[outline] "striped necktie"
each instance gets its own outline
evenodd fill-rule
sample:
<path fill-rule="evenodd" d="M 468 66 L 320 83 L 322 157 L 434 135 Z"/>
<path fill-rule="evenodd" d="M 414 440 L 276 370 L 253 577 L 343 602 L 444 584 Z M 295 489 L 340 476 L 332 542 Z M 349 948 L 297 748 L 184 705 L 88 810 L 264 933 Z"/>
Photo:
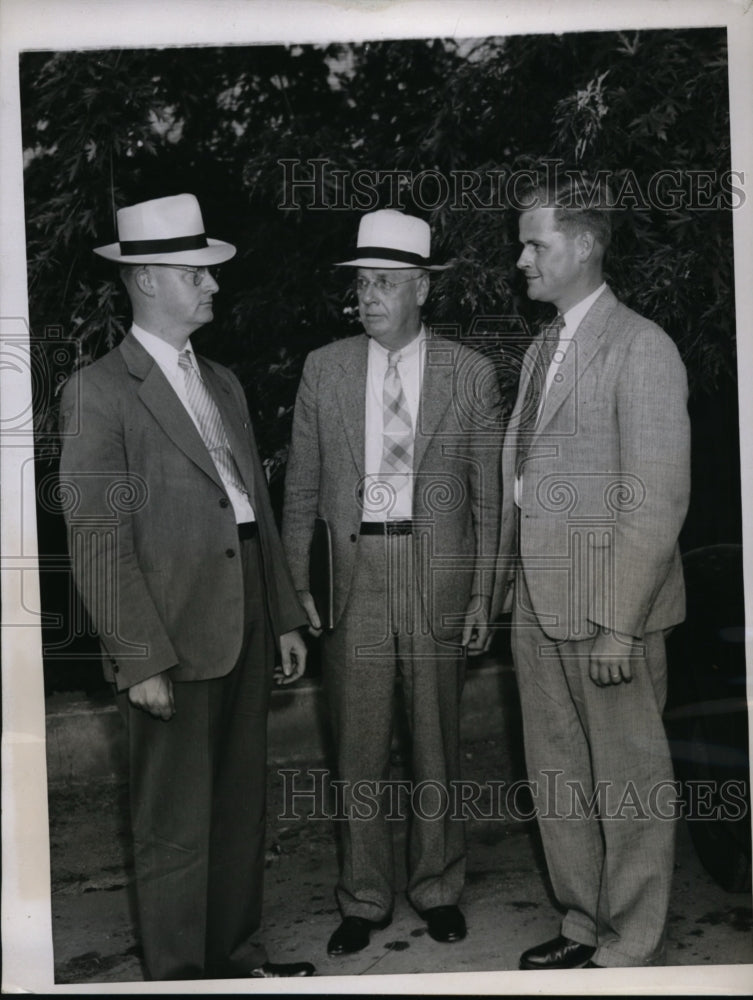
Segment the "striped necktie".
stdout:
<path fill-rule="evenodd" d="M 222 479 L 242 494 L 249 495 L 243 483 L 229 444 L 219 409 L 193 364 L 190 351 L 186 349 L 178 355 L 178 363 L 183 372 L 188 401 L 200 430 L 201 436 Z"/>
<path fill-rule="evenodd" d="M 383 384 L 383 449 L 380 473 L 384 474 L 395 473 L 410 474 L 413 469 L 413 427 L 397 365 L 400 358 L 400 351 L 388 352 L 388 365 Z"/>
<path fill-rule="evenodd" d="M 519 415 L 516 462 L 517 475 L 520 477 L 523 465 L 529 453 L 533 437 L 540 414 L 541 405 L 544 397 L 547 375 L 555 352 L 558 346 L 560 334 L 565 325 L 563 317 L 558 314 L 555 320 L 543 330 L 543 337 L 533 364 L 524 399 Z"/>

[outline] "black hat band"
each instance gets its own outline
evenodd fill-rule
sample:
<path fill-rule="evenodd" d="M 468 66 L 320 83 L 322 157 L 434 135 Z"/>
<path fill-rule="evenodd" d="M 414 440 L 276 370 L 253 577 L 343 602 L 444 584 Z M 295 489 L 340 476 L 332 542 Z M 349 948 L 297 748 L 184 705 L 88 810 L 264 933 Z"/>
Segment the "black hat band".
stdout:
<path fill-rule="evenodd" d="M 155 240 L 119 241 L 120 251 L 123 256 L 136 255 L 144 255 L 203 249 L 209 247 L 204 233 L 193 236 L 181 237 Z"/>
<path fill-rule="evenodd" d="M 356 251 L 356 257 L 363 258 L 374 257 L 409 264 L 416 266 L 427 266 L 429 263 L 429 258 L 412 252 L 380 247 L 367 247 L 359 246 Z"/>

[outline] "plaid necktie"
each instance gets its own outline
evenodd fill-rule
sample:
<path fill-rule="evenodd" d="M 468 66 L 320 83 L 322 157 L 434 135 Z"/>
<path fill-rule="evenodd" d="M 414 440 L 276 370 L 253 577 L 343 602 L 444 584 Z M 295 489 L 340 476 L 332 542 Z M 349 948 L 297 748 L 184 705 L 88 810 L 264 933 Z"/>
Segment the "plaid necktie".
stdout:
<path fill-rule="evenodd" d="M 523 404 L 519 416 L 519 428 L 517 442 L 516 466 L 518 478 L 520 477 L 523 465 L 529 453 L 534 430 L 537 425 L 545 389 L 547 374 L 559 342 L 559 336 L 565 325 L 563 317 L 558 314 L 555 320 L 543 330 L 543 338 L 536 356 L 527 386 Z"/>
<path fill-rule="evenodd" d="M 388 352 L 388 365 L 383 384 L 383 451 L 380 472 L 385 474 L 394 473 L 411 473 L 413 469 L 413 432 L 412 423 L 397 365 L 400 358 L 400 351 Z"/>
<path fill-rule="evenodd" d="M 179 354 L 178 363 L 183 372 L 188 401 L 200 429 L 201 436 L 222 479 L 243 494 L 248 495 L 230 448 L 220 413 L 216 404 L 195 368 L 188 349 Z"/>

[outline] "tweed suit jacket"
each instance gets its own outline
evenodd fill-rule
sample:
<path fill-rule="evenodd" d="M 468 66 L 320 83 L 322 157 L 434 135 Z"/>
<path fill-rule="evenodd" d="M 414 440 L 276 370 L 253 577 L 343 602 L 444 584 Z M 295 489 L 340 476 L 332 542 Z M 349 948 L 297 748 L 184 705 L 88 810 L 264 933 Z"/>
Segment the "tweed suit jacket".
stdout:
<path fill-rule="evenodd" d="M 434 635 L 441 640 L 453 638 L 462 628 L 462 616 L 473 594 L 486 613 L 490 610 L 500 518 L 499 426 L 500 400 L 494 368 L 487 358 L 454 341 L 428 337 L 414 446 L 413 539 L 416 566 L 420 568 L 417 581 Z M 333 540 L 335 626 L 342 614 L 348 598 L 358 547 L 364 497 L 365 404 L 367 377 L 368 336 L 361 334 L 326 346 L 311 353 L 306 360 L 296 402 L 291 449 L 287 469 L 282 538 L 297 589 L 309 590 L 309 549 L 316 515 L 329 521 Z"/>
<path fill-rule="evenodd" d="M 180 681 L 203 680 L 228 674 L 241 651 L 244 615 L 242 569 L 234 512 L 217 471 L 195 425 L 155 361 L 130 333 L 120 345 L 99 361 L 75 374 L 65 386 L 61 410 L 62 448 L 60 474 L 74 578 L 103 645 L 105 674 L 120 690 L 171 667 L 171 678 Z M 228 368 L 198 357 L 202 376 L 221 413 L 228 440 L 257 519 L 269 615 L 276 636 L 306 623 L 280 545 L 242 387 Z"/>
<path fill-rule="evenodd" d="M 555 381 L 549 389 L 523 470 L 519 526 L 519 550 L 534 609 L 543 630 L 553 639 L 584 639 L 596 624 L 638 637 L 652 631 L 668 628 L 684 619 L 684 588 L 678 540 L 689 502 L 690 440 L 685 369 L 674 343 L 658 326 L 621 304 L 608 287 L 597 299 L 577 329 Z M 503 520 L 501 534 L 501 586 L 508 585 L 513 570 L 517 516 L 513 496 L 520 415 L 533 359 L 541 341 L 536 338 L 525 358 L 517 402 L 510 421 L 503 451 Z"/>

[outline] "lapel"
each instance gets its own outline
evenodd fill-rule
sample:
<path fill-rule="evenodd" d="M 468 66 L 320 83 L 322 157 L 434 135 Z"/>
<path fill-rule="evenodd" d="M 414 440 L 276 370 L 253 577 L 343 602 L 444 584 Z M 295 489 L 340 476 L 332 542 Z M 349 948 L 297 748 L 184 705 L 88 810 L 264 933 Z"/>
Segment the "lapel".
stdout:
<path fill-rule="evenodd" d="M 365 460 L 364 456 L 366 392 L 368 349 L 368 336 L 361 334 L 342 341 L 339 362 L 341 370 L 336 386 L 335 393 L 349 447 L 360 478 L 364 476 Z"/>
<path fill-rule="evenodd" d="M 504 437 L 502 455 L 503 483 L 512 483 L 515 476 L 515 461 L 517 453 L 517 442 L 520 423 L 520 415 L 533 367 L 526 359 L 532 359 L 537 356 L 539 349 L 539 343 L 542 338 L 538 335 L 531 343 L 522 360 L 517 395 L 508 423 L 508 430 Z M 512 484 L 507 491 L 505 491 L 505 497 L 512 496 Z"/>
<path fill-rule="evenodd" d="M 559 372 L 562 377 L 559 381 L 555 381 L 547 394 L 537 430 L 537 435 L 549 424 L 565 401 L 576 389 L 577 384 L 593 360 L 599 349 L 608 318 L 616 306 L 618 301 L 612 291 L 607 287 L 590 309 L 577 328 L 572 342 L 569 346 Z"/>
<path fill-rule="evenodd" d="M 192 420 L 156 362 L 132 335 L 128 334 L 119 347 L 129 372 L 141 382 L 138 392 L 139 397 L 154 418 L 177 447 L 207 475 L 222 488 L 222 482 L 206 447 Z"/>
<path fill-rule="evenodd" d="M 427 335 L 423 349 L 425 353 L 418 417 L 414 446 L 414 472 L 418 472 L 426 452 L 428 445 L 438 428 L 441 420 L 453 397 L 453 379 L 456 373 L 456 345 L 449 341 Z M 452 363 L 448 365 L 448 351 L 452 351 Z"/>

